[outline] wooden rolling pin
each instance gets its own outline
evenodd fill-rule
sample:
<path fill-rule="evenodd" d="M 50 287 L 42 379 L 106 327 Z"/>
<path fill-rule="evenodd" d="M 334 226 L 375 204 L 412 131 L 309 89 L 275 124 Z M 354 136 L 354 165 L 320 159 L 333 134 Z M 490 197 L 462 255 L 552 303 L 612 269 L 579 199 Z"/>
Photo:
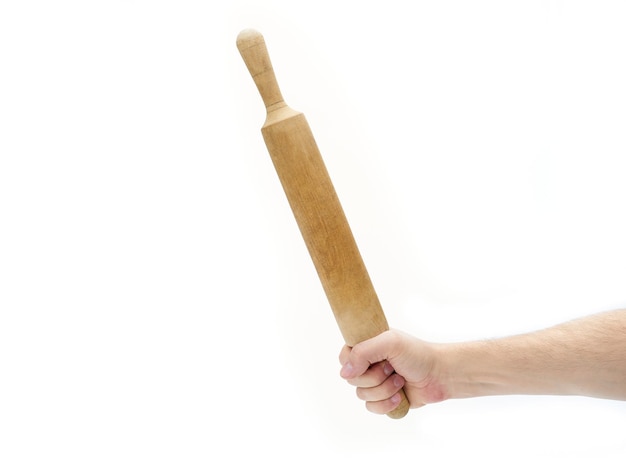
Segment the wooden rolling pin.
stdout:
<path fill-rule="evenodd" d="M 389 329 L 387 321 L 324 163 L 305 116 L 286 105 L 278 86 L 263 36 L 255 30 L 244 30 L 237 36 L 237 46 L 265 104 L 267 114 L 262 132 L 267 148 L 317 272 L 344 340 L 349 347 L 375 336 Z M 405 416 L 409 408 L 409 402 L 402 390 L 402 401 L 388 416 L 398 418 Z"/>

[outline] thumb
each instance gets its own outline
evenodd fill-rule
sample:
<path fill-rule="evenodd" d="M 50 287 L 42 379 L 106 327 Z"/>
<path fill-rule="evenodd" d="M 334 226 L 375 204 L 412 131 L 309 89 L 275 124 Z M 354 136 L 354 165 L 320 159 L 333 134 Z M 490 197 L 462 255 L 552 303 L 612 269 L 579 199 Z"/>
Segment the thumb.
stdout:
<path fill-rule="evenodd" d="M 389 359 L 393 356 L 396 335 L 393 331 L 386 331 L 378 335 L 355 345 L 350 351 L 345 362 L 342 367 L 340 374 L 343 378 L 348 379 L 354 378 L 359 376 L 366 372 L 370 365 Z"/>

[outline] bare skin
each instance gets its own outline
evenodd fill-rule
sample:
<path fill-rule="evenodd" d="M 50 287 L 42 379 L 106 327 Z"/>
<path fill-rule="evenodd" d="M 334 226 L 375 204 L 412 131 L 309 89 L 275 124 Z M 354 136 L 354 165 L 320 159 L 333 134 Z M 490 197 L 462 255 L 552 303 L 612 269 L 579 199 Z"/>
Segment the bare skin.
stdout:
<path fill-rule="evenodd" d="M 374 413 L 384 414 L 394 409 L 400 400 L 398 391 L 403 387 L 412 408 L 449 399 L 512 394 L 547 395 L 578 395 L 626 401 L 626 308 L 585 317 L 539 331 L 500 339 L 459 343 L 440 344 L 430 343 L 396 330 L 391 330 L 351 348 L 345 345 L 340 354 L 341 370 L 340 375 L 356 388 L 357 397 L 365 402 L 367 409 Z"/>

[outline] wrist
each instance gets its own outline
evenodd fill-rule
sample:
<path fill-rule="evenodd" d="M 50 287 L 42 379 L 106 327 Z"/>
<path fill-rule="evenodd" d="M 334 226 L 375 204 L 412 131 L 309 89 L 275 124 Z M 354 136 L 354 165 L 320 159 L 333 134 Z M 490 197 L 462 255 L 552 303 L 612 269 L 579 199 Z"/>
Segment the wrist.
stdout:
<path fill-rule="evenodd" d="M 454 343 L 441 346 L 442 372 L 442 382 L 445 386 L 448 398 L 453 399 L 469 398 L 483 396 L 525 393 L 521 391 L 524 381 L 521 377 L 519 368 L 513 368 L 514 362 L 508 356 L 506 350 L 495 341 L 476 341 L 463 343 Z"/>

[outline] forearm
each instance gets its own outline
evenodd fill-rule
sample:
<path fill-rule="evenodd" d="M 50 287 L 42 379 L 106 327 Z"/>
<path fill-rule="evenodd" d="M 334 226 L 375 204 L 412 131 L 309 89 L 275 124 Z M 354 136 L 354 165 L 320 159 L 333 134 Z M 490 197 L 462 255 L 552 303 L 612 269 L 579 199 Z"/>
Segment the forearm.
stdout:
<path fill-rule="evenodd" d="M 442 362 L 440 376 L 447 398 L 463 398 L 488 395 L 529 394 L 580 395 L 626 400 L 626 310 L 617 310 L 573 321 L 540 331 L 501 339 L 444 345 L 440 346 Z"/>

